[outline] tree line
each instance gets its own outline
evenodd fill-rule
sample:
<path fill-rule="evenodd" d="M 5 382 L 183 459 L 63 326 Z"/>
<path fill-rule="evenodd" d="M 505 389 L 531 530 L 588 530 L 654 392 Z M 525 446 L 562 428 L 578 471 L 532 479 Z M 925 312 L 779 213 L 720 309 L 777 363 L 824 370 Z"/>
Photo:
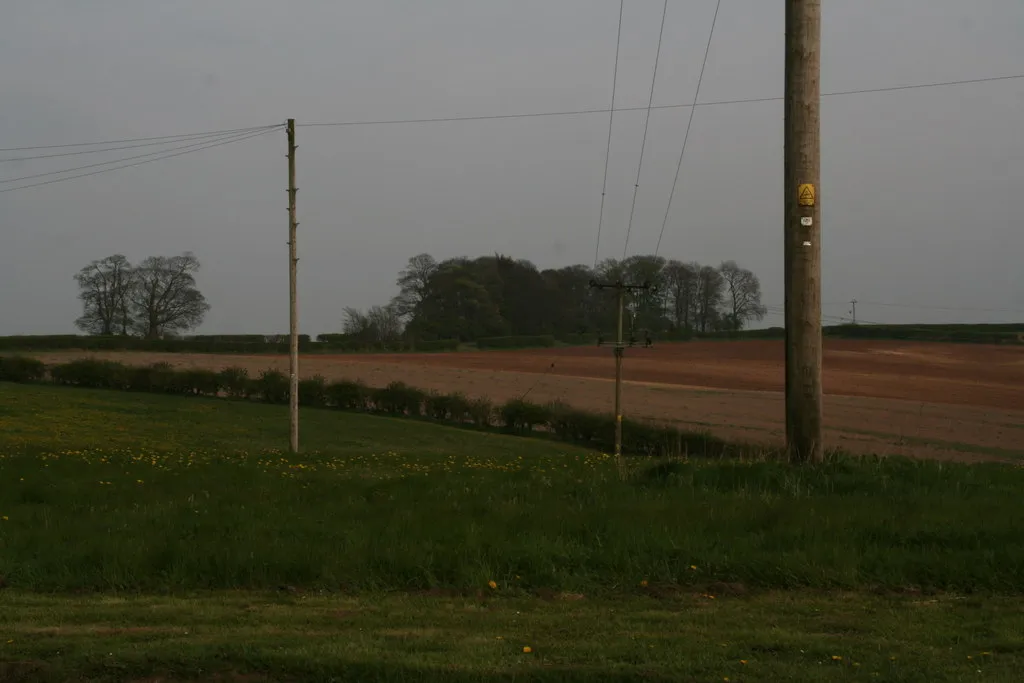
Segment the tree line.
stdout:
<path fill-rule="evenodd" d="M 74 322 L 77 327 L 87 334 L 110 336 L 136 336 L 152 340 L 186 331 L 200 325 L 210 307 L 196 285 L 195 276 L 201 265 L 192 252 L 174 256 L 150 256 L 135 266 L 123 255 L 117 254 L 93 261 L 75 274 L 84 313 Z"/>
<path fill-rule="evenodd" d="M 375 345 L 410 339 L 425 342 L 435 340 L 475 341 L 486 338 L 588 335 L 608 335 L 617 327 L 617 293 L 590 287 L 592 281 L 651 284 L 652 289 L 625 294 L 625 325 L 627 334 L 737 332 L 765 315 L 757 275 L 729 260 L 715 266 L 645 255 L 602 261 L 594 268 L 579 264 L 542 270 L 529 261 L 498 254 L 475 258 L 461 257 L 439 261 L 427 253 L 410 258 L 397 277 L 398 294 L 388 303 L 364 310 L 345 308 L 343 330 L 347 339 Z M 149 340 L 168 338 L 199 326 L 210 308 L 194 280 L 201 264 L 192 252 L 173 256 L 150 256 L 135 266 L 121 253 L 90 262 L 75 275 L 83 310 L 75 325 L 88 334 L 104 336 L 134 336 Z"/>
<path fill-rule="evenodd" d="M 756 274 L 728 260 L 717 267 L 647 255 L 601 261 L 595 268 L 579 265 L 540 270 L 530 261 L 497 254 L 473 259 L 462 257 L 439 261 L 425 253 L 412 257 L 397 277 L 398 294 L 387 304 L 363 309 L 345 308 L 342 328 L 347 337 L 382 344 L 399 338 L 476 340 L 482 338 L 512 336 L 609 334 L 617 325 L 617 293 L 590 287 L 591 281 L 649 283 L 653 289 L 628 293 L 625 298 L 625 326 L 629 334 L 674 332 L 679 333 L 737 331 L 765 316 L 765 308 L 761 303 L 761 286 Z"/>

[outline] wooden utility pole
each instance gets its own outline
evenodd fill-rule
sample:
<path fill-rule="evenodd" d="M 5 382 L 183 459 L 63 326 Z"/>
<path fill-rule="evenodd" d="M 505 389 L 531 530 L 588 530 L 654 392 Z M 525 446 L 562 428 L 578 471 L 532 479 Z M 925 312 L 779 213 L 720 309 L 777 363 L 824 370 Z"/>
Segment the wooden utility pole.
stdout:
<path fill-rule="evenodd" d="M 852 298 L 851 303 L 852 324 L 857 325 L 856 305 L 858 300 Z"/>
<path fill-rule="evenodd" d="M 615 342 L 601 345 L 612 345 L 615 361 L 615 379 L 614 402 L 615 424 L 615 454 L 621 469 L 622 463 L 622 425 L 621 388 L 622 366 L 626 344 L 623 339 L 623 322 L 625 295 L 626 291 L 652 290 L 655 288 L 646 282 L 640 285 L 628 285 L 620 281 L 603 283 L 591 280 L 589 284 L 591 288 L 602 289 L 615 289 L 617 294 L 617 329 Z"/>
<path fill-rule="evenodd" d="M 289 366 L 289 379 L 290 449 L 292 453 L 297 453 L 299 449 L 298 380 L 298 321 L 297 298 L 297 249 L 296 240 L 297 230 L 296 197 L 297 193 L 296 180 L 296 162 L 295 123 L 294 119 L 288 119 L 287 126 L 289 183 L 288 187 L 289 201 L 289 291 L 290 313 Z"/>
<path fill-rule="evenodd" d="M 817 462 L 823 459 L 822 426 L 822 376 L 820 200 L 820 64 L 821 0 L 786 0 L 785 107 L 785 246 L 786 424 L 787 450 L 793 462 Z"/>

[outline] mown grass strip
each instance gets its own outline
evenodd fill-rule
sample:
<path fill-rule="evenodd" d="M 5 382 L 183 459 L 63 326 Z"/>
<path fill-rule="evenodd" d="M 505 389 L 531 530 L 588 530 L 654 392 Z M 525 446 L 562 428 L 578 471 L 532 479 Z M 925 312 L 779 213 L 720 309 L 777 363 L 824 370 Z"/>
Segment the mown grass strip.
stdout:
<path fill-rule="evenodd" d="M 0 594 L 0 680 L 63 681 L 159 680 L 164 681 L 443 681 L 459 683 L 474 681 L 825 681 L 1017 681 L 1024 658 L 1022 598 L 962 597 L 886 597 L 844 593 L 772 592 L 737 597 L 682 594 L 666 598 L 639 597 L 604 599 L 575 594 L 555 595 L 547 600 L 503 597 L 492 591 L 469 598 L 405 595 L 368 596 L 231 593 L 205 593 L 174 597 L 44 596 L 19 593 Z"/>

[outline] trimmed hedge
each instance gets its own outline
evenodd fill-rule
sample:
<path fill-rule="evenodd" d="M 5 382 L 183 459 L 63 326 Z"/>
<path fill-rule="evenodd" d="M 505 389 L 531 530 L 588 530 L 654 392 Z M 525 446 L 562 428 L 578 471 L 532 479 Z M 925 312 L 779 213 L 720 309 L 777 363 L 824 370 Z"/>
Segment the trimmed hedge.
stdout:
<path fill-rule="evenodd" d="M 396 352 L 449 352 L 458 350 L 459 340 L 433 340 L 429 341 L 401 340 L 385 343 L 371 343 L 344 338 L 346 335 L 319 335 L 318 342 L 312 345 L 310 350 L 314 352 L 342 353 L 353 352 L 387 353 Z"/>
<path fill-rule="evenodd" d="M 0 350 L 35 351 L 70 350 L 101 351 L 134 351 L 192 353 L 271 354 L 285 354 L 289 352 L 289 335 L 201 335 L 186 339 L 166 339 L 148 340 L 135 337 L 119 336 L 46 335 L 0 337 Z M 343 335 L 320 335 L 315 343 L 308 334 L 299 335 L 299 351 L 304 353 L 391 352 L 414 351 L 456 351 L 459 345 L 458 340 L 412 341 L 399 341 L 383 344 L 374 344 L 350 339 Z"/>
<path fill-rule="evenodd" d="M 766 328 L 732 331 L 700 332 L 684 333 L 690 338 L 709 340 L 763 339 L 785 339 L 785 329 L 781 327 Z"/>
<path fill-rule="evenodd" d="M 322 408 L 327 406 L 327 383 L 326 378 L 320 375 L 316 375 L 310 378 L 302 379 L 298 382 L 299 405 Z"/>
<path fill-rule="evenodd" d="M 531 336 L 511 336 L 483 338 L 476 340 L 477 347 L 481 349 L 505 349 L 539 347 L 553 347 L 555 344 L 555 338 L 550 335 L 535 335 Z"/>
<path fill-rule="evenodd" d="M 20 383 L 38 381 L 44 378 L 46 373 L 45 365 L 37 359 L 17 356 L 0 357 L 0 381 L 16 382 Z"/>
<path fill-rule="evenodd" d="M 851 339 L 886 339 L 958 343 L 993 344 L 1024 345 L 1024 324 L 1014 325 L 918 325 L 909 326 L 895 325 L 858 325 L 848 324 L 828 327 L 823 330 L 824 336 Z"/>
<path fill-rule="evenodd" d="M 254 386 L 249 377 L 248 372 L 245 368 L 235 367 L 230 367 L 223 370 L 219 373 L 219 381 L 223 391 L 228 398 L 237 399 L 248 399 L 252 397 L 254 393 Z"/>
<path fill-rule="evenodd" d="M 364 412 L 370 410 L 372 390 L 362 382 L 344 381 L 340 381 L 329 384 L 325 389 L 326 406 L 348 411 Z"/>
<path fill-rule="evenodd" d="M 423 419 L 459 426 L 472 426 L 479 429 L 499 428 L 508 433 L 549 437 L 604 452 L 611 452 L 614 447 L 614 421 L 611 416 L 580 411 L 561 403 L 542 404 L 516 399 L 497 407 L 486 399 L 471 399 L 459 393 L 445 394 L 424 391 L 401 382 L 394 382 L 382 388 L 371 388 L 359 382 L 341 381 L 328 383 L 324 377 L 316 376 L 299 381 L 299 402 L 304 406 Z M 135 367 L 112 360 L 79 359 L 45 368 L 37 359 L 17 357 L 0 358 L 0 380 L 20 382 L 43 381 L 48 370 L 49 380 L 58 385 L 191 396 L 220 396 L 237 400 L 254 400 L 274 404 L 287 404 L 289 400 L 289 378 L 280 371 L 268 369 L 252 379 L 243 368 L 228 368 L 219 372 L 200 369 L 177 369 L 166 363 Z M 623 420 L 623 452 L 630 455 L 647 456 L 723 456 L 729 448 L 725 442 L 706 433 L 683 432 L 672 427 L 627 420 Z"/>
<path fill-rule="evenodd" d="M 443 340 L 420 341 L 415 341 L 411 343 L 411 350 L 419 352 L 449 352 L 458 350 L 460 342 L 456 339 L 441 339 Z"/>
<path fill-rule="evenodd" d="M 598 337 L 597 333 L 575 333 L 571 334 L 565 334 L 557 336 L 557 341 L 562 344 L 573 346 L 588 345 L 596 344 Z"/>
<path fill-rule="evenodd" d="M 254 393 L 258 395 L 263 401 L 268 403 L 283 404 L 288 403 L 290 394 L 289 378 L 283 372 L 276 370 L 264 370 L 255 381 L 254 387 Z"/>
<path fill-rule="evenodd" d="M 210 339 L 164 339 L 148 340 L 135 337 L 119 336 L 91 336 L 57 335 L 55 336 L 28 336 L 0 337 L 0 350 L 21 350 L 30 351 L 51 350 L 130 351 L 204 353 L 232 353 L 245 354 L 268 353 L 288 353 L 287 336 L 284 342 L 264 341 L 221 341 Z M 311 350 L 312 342 L 308 342 L 308 335 L 301 335 L 300 340 L 300 350 Z"/>
<path fill-rule="evenodd" d="M 236 335 L 195 335 L 185 338 L 186 341 L 197 341 L 213 343 L 261 343 L 287 341 L 288 335 L 239 334 L 238 334 Z M 300 343 L 308 343 L 310 340 L 310 335 L 299 335 Z"/>

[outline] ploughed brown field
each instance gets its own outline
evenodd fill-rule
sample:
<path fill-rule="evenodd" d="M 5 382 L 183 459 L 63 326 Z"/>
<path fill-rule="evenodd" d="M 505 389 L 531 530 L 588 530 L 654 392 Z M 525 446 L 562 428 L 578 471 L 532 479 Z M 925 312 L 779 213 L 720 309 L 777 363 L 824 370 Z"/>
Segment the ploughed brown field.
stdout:
<path fill-rule="evenodd" d="M 826 339 L 824 358 L 826 445 L 856 452 L 976 460 L 1024 458 L 1024 347 Z M 624 367 L 624 411 L 628 416 L 710 431 L 727 438 L 752 442 L 781 443 L 784 435 L 783 398 L 783 346 L 780 340 L 660 344 L 650 349 L 627 349 Z M 591 347 L 568 348 L 435 354 L 309 355 L 301 359 L 301 376 L 360 379 L 376 387 L 397 380 L 422 388 L 504 400 L 524 396 L 539 403 L 558 399 L 583 409 L 611 412 L 613 365 L 611 349 Z M 270 367 L 287 370 L 287 357 L 192 354 L 52 352 L 39 356 L 48 363 L 85 355 L 141 364 L 165 360 L 176 366 L 218 369 L 243 365 L 253 374 Z"/>

